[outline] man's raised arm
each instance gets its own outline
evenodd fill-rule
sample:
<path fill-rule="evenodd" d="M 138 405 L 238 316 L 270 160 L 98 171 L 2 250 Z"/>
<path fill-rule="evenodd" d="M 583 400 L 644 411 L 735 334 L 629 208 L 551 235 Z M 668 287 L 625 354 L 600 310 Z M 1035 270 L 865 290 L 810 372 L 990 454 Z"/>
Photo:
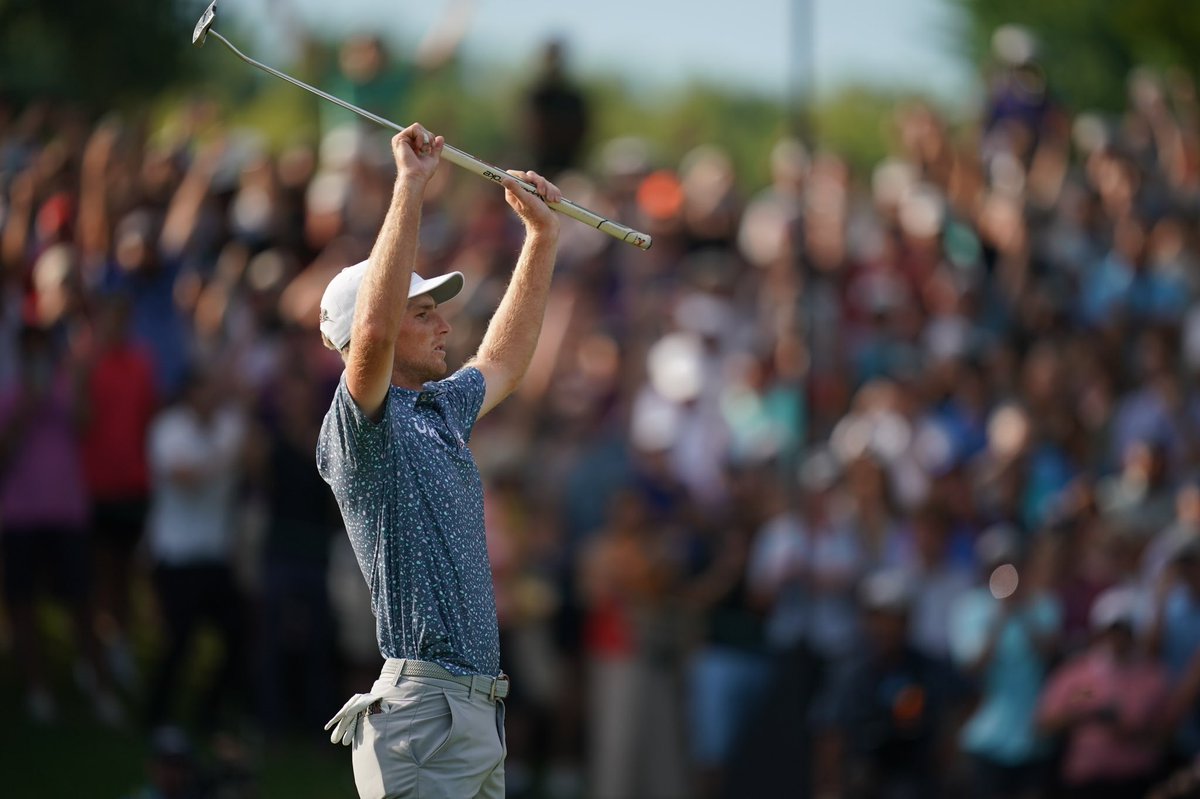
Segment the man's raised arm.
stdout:
<path fill-rule="evenodd" d="M 353 400 L 368 417 L 377 420 L 380 416 L 392 379 L 395 340 L 407 306 L 411 274 L 414 269 L 425 186 L 437 168 L 444 141 L 441 136 L 433 137 L 420 124 L 413 124 L 391 139 L 397 170 L 392 199 L 369 259 L 357 296 L 347 358 L 347 387 Z"/>
<path fill-rule="evenodd" d="M 489 323 L 478 352 L 469 364 L 482 371 L 486 388 L 480 416 L 491 410 L 516 388 L 528 368 L 538 340 L 547 303 L 558 243 L 558 217 L 540 197 L 555 203 L 563 197 L 558 188 L 535 172 L 512 172 L 536 186 L 541 197 L 526 192 L 510 177 L 503 181 L 508 203 L 520 216 L 526 228 L 526 237 L 512 277 L 497 310 Z"/>

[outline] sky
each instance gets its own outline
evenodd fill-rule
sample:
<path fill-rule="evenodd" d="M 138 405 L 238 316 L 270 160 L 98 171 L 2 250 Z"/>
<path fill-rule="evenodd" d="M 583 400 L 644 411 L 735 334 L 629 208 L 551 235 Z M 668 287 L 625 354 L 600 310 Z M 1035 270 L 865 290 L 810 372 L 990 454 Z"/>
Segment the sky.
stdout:
<path fill-rule="evenodd" d="M 920 89 L 950 103 L 968 103 L 977 89 L 970 65 L 951 49 L 954 17 L 948 0 L 744 0 L 737 4 L 703 0 L 432 0 L 424 3 L 368 0 L 220 0 L 217 20 L 230 16 L 264 33 L 256 45 L 282 57 L 285 33 L 270 18 L 286 10 L 308 28 L 337 36 L 368 29 L 379 31 L 402 48 L 411 47 L 455 4 L 472 8 L 461 54 L 468 64 L 531 68 L 542 43 L 554 36 L 566 41 L 574 72 L 615 74 L 653 90 L 702 79 L 783 98 L 798 84 L 823 94 L 851 82 Z M 807 15 L 795 10 L 809 3 Z"/>

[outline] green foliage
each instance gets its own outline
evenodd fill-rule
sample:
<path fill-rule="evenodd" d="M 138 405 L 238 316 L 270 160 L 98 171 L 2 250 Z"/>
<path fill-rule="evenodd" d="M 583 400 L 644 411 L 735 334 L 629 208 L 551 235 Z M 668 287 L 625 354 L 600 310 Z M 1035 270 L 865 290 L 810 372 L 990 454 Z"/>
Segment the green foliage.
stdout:
<path fill-rule="evenodd" d="M 485 160 L 507 168 L 518 166 L 510 160 L 519 118 L 517 84 L 501 71 L 492 71 L 473 83 L 468 83 L 459 65 L 451 65 L 416 81 L 409 104 L 411 116 L 406 122 L 418 120 L 433 130 L 445 133 L 450 143 Z"/>
<path fill-rule="evenodd" d="M 726 151 L 734 162 L 743 187 L 760 186 L 767 180 L 767 158 L 771 145 L 787 131 L 787 110 L 784 105 L 768 98 L 698 83 L 660 96 L 636 97 L 614 79 L 591 83 L 589 90 L 598 110 L 593 139 L 597 144 L 620 135 L 636 134 L 646 139 L 655 151 L 659 166 L 676 167 L 683 155 L 700 144 L 716 145 Z"/>
<path fill-rule="evenodd" d="M 889 126 L 897 101 L 897 97 L 888 92 L 861 87 L 848 87 L 818 104 L 815 114 L 816 137 L 823 147 L 836 152 L 846 159 L 855 173 L 864 174 L 888 153 L 889 137 Z"/>
<path fill-rule="evenodd" d="M 321 101 L 245 66 L 216 43 L 197 50 L 189 39 L 204 0 L 129 0 L 110 4 L 89 0 L 0 0 L 0 86 L 16 102 L 37 98 L 69 99 L 96 113 L 115 108 L 134 110 L 181 99 L 190 88 L 219 100 L 235 123 L 260 128 L 274 143 L 318 134 Z M 585 85 L 595 108 L 592 147 L 616 135 L 644 136 L 656 149 L 659 164 L 673 166 L 694 145 L 711 142 L 729 151 L 745 184 L 758 185 L 766 180 L 769 145 L 801 121 L 819 146 L 841 152 L 858 168 L 871 164 L 886 151 L 885 119 L 895 98 L 889 91 L 848 88 L 823 100 L 805 116 L 777 100 L 727 88 L 700 84 L 646 94 L 611 76 L 592 76 Z M 946 37 L 979 63 L 988 64 L 991 33 L 1002 23 L 1021 23 L 1034 31 L 1042 45 L 1039 55 L 1055 94 L 1074 108 L 1119 109 L 1124 103 L 1126 76 L 1135 65 L 1180 66 L 1194 74 L 1200 71 L 1200 16 L 1176 0 L 944 0 L 961 11 L 962 35 Z M 398 123 L 419 119 L 453 134 L 452 142 L 493 161 L 519 155 L 520 93 L 524 77 L 492 65 L 469 77 L 461 63 L 416 80 Z M 316 42 L 297 75 L 327 90 L 335 43 Z M 222 30 L 235 42 L 253 42 L 253 37 L 236 30 Z"/>
<path fill-rule="evenodd" d="M 614 78 L 599 77 L 587 81 L 584 86 L 593 108 L 593 127 L 588 144 L 591 151 L 615 136 L 634 135 L 647 139 L 655 153 L 657 166 L 674 167 L 688 150 L 702 143 L 716 144 L 729 152 L 744 183 L 754 187 L 767 180 L 767 154 L 772 144 L 787 130 L 786 108 L 767 98 L 698 85 L 652 97 L 636 96 Z M 522 156 L 520 137 L 522 78 L 499 68 L 467 80 L 460 66 L 451 66 L 418 78 L 403 106 L 381 112 L 400 125 L 417 119 L 436 131 L 444 131 L 452 144 L 495 163 L 510 164 Z M 317 135 L 323 101 L 286 83 L 249 68 L 219 47 L 206 54 L 216 63 L 204 65 L 208 76 L 195 90 L 225 106 L 231 124 L 255 128 L 276 145 L 292 139 Z M 330 90 L 329 73 L 321 68 L 276 65 L 324 90 Z M 183 100 L 186 95 L 175 93 L 173 103 Z"/>
<path fill-rule="evenodd" d="M 299 139 L 316 140 L 329 110 L 324 101 L 246 65 L 214 40 L 201 49 L 191 46 L 191 31 L 204 0 L 124 0 L 119 3 L 98 3 L 94 0 L 0 0 L 0 83 L 18 103 L 35 98 L 68 99 L 97 115 L 114 108 L 168 119 L 173 110 L 198 96 L 217 101 L 231 125 L 255 129 L 274 147 Z M 638 135 L 650 143 L 658 166 L 675 167 L 687 152 L 699 144 L 715 144 L 731 155 L 744 190 L 752 190 L 768 181 L 768 154 L 774 142 L 802 122 L 806 133 L 816 133 L 819 145 L 843 153 L 857 165 L 871 164 L 885 150 L 882 121 L 888 112 L 889 94 L 850 89 L 830 98 L 806 115 L 776 99 L 730 88 L 698 83 L 675 89 L 640 90 L 611 75 L 597 75 L 582 81 L 594 109 L 589 154 L 611 137 Z M 523 156 L 520 138 L 522 92 L 528 78 L 511 67 L 454 62 L 430 74 L 417 75 L 392 108 L 379 110 L 401 125 L 416 119 L 448 135 L 453 144 L 499 164 L 517 164 Z M 322 89 L 335 92 L 337 42 L 315 39 L 307 42 L 299 64 L 272 64 Z M 220 29 L 252 58 L 254 36 L 227 19 Z"/>
<path fill-rule="evenodd" d="M 688 151 L 703 143 L 723 148 L 732 158 L 743 190 L 750 191 L 769 182 L 768 154 L 779 137 L 791 133 L 796 116 L 785 104 L 770 98 L 702 84 L 649 95 L 634 91 L 612 76 L 599 76 L 583 82 L 593 110 L 593 125 L 588 142 L 588 162 L 593 162 L 600 146 L 614 137 L 632 135 L 649 142 L 656 167 L 675 168 Z M 499 69 L 491 70 L 482 78 L 465 79 L 461 67 L 452 66 L 417 80 L 401 111 L 384 113 L 399 124 L 418 119 L 436 131 L 444 131 L 452 144 L 502 166 L 521 163 L 520 132 L 521 76 Z M 208 78 L 198 88 L 202 93 L 222 102 L 233 125 L 254 128 L 275 146 L 299 138 L 316 138 L 324 101 L 284 82 L 248 68 L 221 49 L 214 48 Z M 811 147 L 837 151 L 861 174 L 888 152 L 888 124 L 898 96 L 888 91 L 849 87 L 824 99 L 806 116 Z M 321 89 L 330 89 L 322 69 L 286 67 Z"/>
<path fill-rule="evenodd" d="M 25 723 L 0 725 L 0 751 L 4 752 L 3 788 L 5 797 L 128 797 L 148 781 L 148 736 L 137 720 L 146 714 L 137 698 L 127 698 L 131 723 L 117 730 L 102 725 L 93 718 L 89 697 L 81 693 L 71 673 L 77 656 L 74 646 L 71 620 L 66 610 L 56 604 L 38 603 L 36 618 L 44 646 L 42 674 L 59 701 L 60 720 L 51 727 Z M 245 748 L 256 782 L 254 796 L 305 799 L 355 796 L 349 749 L 331 745 L 319 728 L 292 732 L 266 739 L 248 729 L 232 730 L 239 745 Z M 143 675 L 151 674 L 162 655 L 162 645 L 150 582 L 142 575 L 133 580 L 134 613 L 133 644 L 135 658 Z M 203 627 L 174 697 L 188 727 L 202 696 L 198 686 L 205 684 L 219 664 L 220 641 L 210 629 Z M 0 658 L 0 703 L 13 719 L 23 718 L 25 701 L 23 681 L 13 657 Z M 210 770 L 215 762 L 214 741 L 190 727 L 200 766 Z"/>
<path fill-rule="evenodd" d="M 1180 66 L 1194 75 L 1200 70 L 1200 51 L 1194 45 L 1200 38 L 1200 17 L 1191 3 L 1174 0 L 1023 0 L 945 0 L 964 12 L 965 35 L 960 39 L 969 55 L 984 64 L 988 59 L 990 38 L 996 27 L 1010 22 L 1024 25 L 1036 34 L 1040 43 L 1039 59 L 1045 68 L 1052 90 L 1072 107 L 1116 110 L 1123 106 L 1126 76 L 1137 64 L 1155 67 Z"/>
<path fill-rule="evenodd" d="M 17 101 L 38 97 L 70 100 L 94 111 L 142 102 L 179 80 L 191 46 L 189 37 L 195 20 L 188 21 L 181 3 L 165 0 L 122 0 L 118 2 L 98 2 L 94 0 L 0 0 L 0 84 Z"/>

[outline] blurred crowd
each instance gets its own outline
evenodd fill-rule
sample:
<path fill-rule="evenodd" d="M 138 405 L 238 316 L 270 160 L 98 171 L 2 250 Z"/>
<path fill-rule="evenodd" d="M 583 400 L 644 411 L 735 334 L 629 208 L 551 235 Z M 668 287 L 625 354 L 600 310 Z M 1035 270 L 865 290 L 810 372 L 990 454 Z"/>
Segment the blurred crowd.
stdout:
<path fill-rule="evenodd" d="M 957 126 L 919 101 L 896 107 L 893 153 L 862 176 L 838 155 L 784 136 L 769 153 L 771 184 L 748 188 L 719 144 L 700 145 L 674 163 L 637 137 L 587 144 L 589 111 L 554 46 L 523 107 L 520 156 L 550 173 L 572 200 L 653 235 L 646 253 L 567 220 L 541 343 L 524 385 L 475 429 L 506 669 L 512 676 L 507 775 L 514 797 L 1193 797 L 1200 744 L 1200 409 L 1194 389 L 1200 370 L 1200 111 L 1191 75 L 1135 70 L 1120 115 L 1081 113 L 1059 105 L 1025 36 L 1001 30 L 982 113 Z M 180 796 L 193 735 L 255 730 L 322 741 L 321 724 L 380 667 L 368 595 L 312 453 L 342 364 L 316 334 L 318 300 L 330 277 L 368 254 L 390 195 L 393 168 L 385 134 L 350 124 L 330 125 L 320 140 L 271 149 L 198 100 L 155 129 L 85 116 L 62 103 L 0 104 L 0 545 L 7 636 L 3 640 L 31 722 L 57 724 L 67 702 L 86 705 L 103 724 L 147 729 L 161 796 Z M 445 167 L 428 189 L 418 272 L 464 271 L 465 292 L 447 306 L 452 364 L 469 358 L 503 289 L 523 234 L 498 191 Z M 72 697 L 51 679 L 37 608 L 53 598 L 72 620 Z"/>

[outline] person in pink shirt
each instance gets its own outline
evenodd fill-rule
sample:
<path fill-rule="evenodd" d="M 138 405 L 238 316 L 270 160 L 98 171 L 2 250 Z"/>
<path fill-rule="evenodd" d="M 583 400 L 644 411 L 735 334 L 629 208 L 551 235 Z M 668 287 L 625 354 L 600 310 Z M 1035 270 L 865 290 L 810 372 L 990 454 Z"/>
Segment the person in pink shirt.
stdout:
<path fill-rule="evenodd" d="M 52 330 L 26 325 L 18 335 L 18 372 L 15 380 L 0 387 L 0 564 L 3 568 L 3 593 L 12 624 L 14 651 L 25 683 L 27 712 L 35 723 L 50 723 L 58 714 L 46 675 L 35 612 L 37 600 L 46 587 L 70 609 L 79 657 L 75 665 L 76 682 L 91 698 L 98 717 L 107 724 L 119 724 L 124 714 L 112 691 L 89 618 L 90 597 L 87 564 L 89 502 L 77 440 L 82 409 L 79 379 L 58 354 Z"/>
<path fill-rule="evenodd" d="M 1135 638 L 1134 627 L 1138 615 L 1139 595 L 1132 587 L 1114 587 L 1098 596 L 1089 613 L 1093 639 L 1087 648 L 1061 665 L 1050 677 L 1039 703 L 1038 722 L 1043 731 L 1063 736 L 1064 748 L 1059 775 L 1063 797 L 1097 799 L 1140 799 L 1161 775 L 1165 750 L 1165 727 L 1169 682 L 1164 666 L 1144 655 Z"/>

